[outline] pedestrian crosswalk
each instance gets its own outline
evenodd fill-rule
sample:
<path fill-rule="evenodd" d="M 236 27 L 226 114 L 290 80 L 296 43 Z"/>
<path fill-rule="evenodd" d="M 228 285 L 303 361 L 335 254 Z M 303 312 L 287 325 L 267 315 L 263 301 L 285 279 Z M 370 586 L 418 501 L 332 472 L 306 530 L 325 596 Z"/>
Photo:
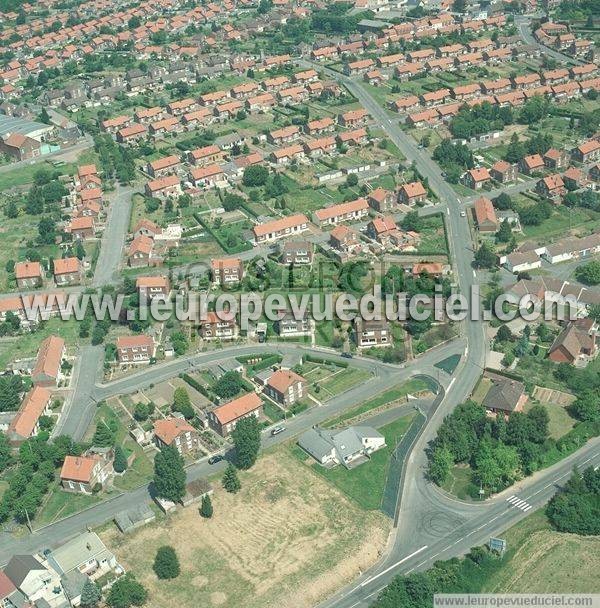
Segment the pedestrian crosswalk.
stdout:
<path fill-rule="evenodd" d="M 520 509 L 525 512 L 529 511 L 533 507 L 529 503 L 515 495 L 513 495 L 506 500 L 512 505 Z"/>

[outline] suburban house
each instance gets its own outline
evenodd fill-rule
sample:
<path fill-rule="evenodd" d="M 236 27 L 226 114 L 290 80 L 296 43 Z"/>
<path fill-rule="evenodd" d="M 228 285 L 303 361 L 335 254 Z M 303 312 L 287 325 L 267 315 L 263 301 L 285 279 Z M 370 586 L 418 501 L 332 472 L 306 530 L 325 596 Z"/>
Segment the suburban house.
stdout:
<path fill-rule="evenodd" d="M 42 416 L 50 414 L 51 393 L 48 389 L 42 386 L 34 386 L 26 395 L 16 415 L 8 427 L 7 434 L 9 439 L 12 444 L 18 444 L 27 439 L 38 434 L 40 428 L 39 421 Z"/>
<path fill-rule="evenodd" d="M 218 314 L 215 312 L 210 311 L 206 313 L 205 318 L 200 321 L 200 335 L 203 340 L 226 340 L 235 339 L 238 334 L 238 327 L 236 321 L 235 316 L 229 313 L 222 311 Z"/>
<path fill-rule="evenodd" d="M 0 139 L 0 151 L 5 154 L 10 156 L 19 161 L 30 159 L 40 156 L 42 144 L 37 140 L 20 133 L 14 132 L 8 134 Z"/>
<path fill-rule="evenodd" d="M 561 332 L 554 341 L 549 350 L 548 358 L 556 363 L 566 362 L 578 366 L 584 366 L 597 355 L 597 339 L 598 325 L 592 318 L 584 318 L 569 323 Z"/>
<path fill-rule="evenodd" d="M 85 240 L 94 237 L 95 231 L 94 218 L 89 216 L 73 217 L 66 229 L 66 231 L 71 233 L 73 239 Z"/>
<path fill-rule="evenodd" d="M 147 182 L 145 188 L 145 192 L 148 197 L 163 199 L 172 196 L 178 196 L 183 193 L 179 177 L 176 175 L 167 175 Z"/>
<path fill-rule="evenodd" d="M 298 441 L 298 445 L 323 466 L 330 468 L 342 463 L 346 468 L 352 468 L 368 460 L 370 455 L 374 452 L 385 447 L 386 445 L 384 436 L 370 426 L 352 426 L 342 430 L 331 430 L 315 427 L 302 434 Z"/>
<path fill-rule="evenodd" d="M 262 405 L 262 400 L 256 393 L 252 392 L 244 395 L 216 408 L 208 413 L 208 422 L 210 427 L 221 436 L 226 437 L 233 431 L 238 421 L 249 416 L 260 417 Z"/>
<path fill-rule="evenodd" d="M 552 174 L 544 177 L 537 181 L 535 189 L 537 193 L 547 198 L 558 198 L 567 192 L 562 177 L 558 174 Z"/>
<path fill-rule="evenodd" d="M 164 276 L 144 276 L 136 278 L 136 287 L 140 295 L 150 300 L 156 298 L 167 299 L 170 293 L 170 286 L 168 277 Z"/>
<path fill-rule="evenodd" d="M 499 225 L 492 202 L 488 197 L 481 197 L 474 202 L 474 210 L 477 226 L 480 232 L 497 232 Z"/>
<path fill-rule="evenodd" d="M 62 576 L 75 572 L 86 575 L 94 581 L 110 572 L 123 572 L 112 552 L 108 550 L 95 532 L 86 531 L 47 554 L 47 560 L 52 569 Z"/>
<path fill-rule="evenodd" d="M 218 259 L 211 259 L 211 273 L 213 283 L 223 286 L 239 283 L 243 277 L 243 264 L 241 258 L 220 258 Z"/>
<path fill-rule="evenodd" d="M 485 408 L 487 413 L 491 415 L 496 415 L 500 413 L 507 417 L 513 412 L 522 412 L 528 397 L 523 383 L 510 378 L 489 372 L 485 372 L 484 376 L 491 384 L 483 400 L 482 404 Z"/>
<path fill-rule="evenodd" d="M 367 198 L 367 202 L 371 208 L 380 213 L 388 212 L 394 204 L 396 197 L 394 193 L 383 188 L 379 187 L 370 192 Z"/>
<path fill-rule="evenodd" d="M 413 205 L 420 202 L 424 202 L 427 197 L 427 192 L 423 185 L 420 181 L 410 182 L 412 183 L 403 184 L 400 188 L 398 195 L 399 202 L 408 205 Z"/>
<path fill-rule="evenodd" d="M 253 231 L 256 243 L 271 242 L 283 238 L 296 235 L 304 232 L 309 229 L 309 219 L 303 214 L 297 214 L 285 217 L 253 226 Z"/>
<path fill-rule="evenodd" d="M 304 310 L 302 316 L 293 314 L 293 312 L 288 310 L 282 310 L 278 312 L 278 318 L 274 321 L 273 326 L 274 331 L 280 336 L 284 337 L 301 336 L 311 336 L 313 329 L 313 324 L 308 312 L 308 310 Z"/>
<path fill-rule="evenodd" d="M 496 181 L 500 183 L 505 183 L 514 181 L 517 179 L 518 169 L 516 164 L 509 163 L 503 160 L 496 161 L 490 169 L 490 176 Z"/>
<path fill-rule="evenodd" d="M 72 285 L 80 283 L 83 275 L 81 261 L 76 257 L 67 257 L 69 258 L 53 259 L 54 279 L 57 286 Z"/>
<path fill-rule="evenodd" d="M 15 608 L 23 608 L 34 605 L 49 605 L 46 600 L 51 600 L 68 603 L 61 588 L 60 575 L 46 567 L 32 555 L 13 555 L 4 570 L 3 582 L 9 581 L 21 594 L 11 594 L 12 598 L 23 603 L 17 603 Z M 59 593 L 54 592 L 59 589 Z M 9 608 L 13 608 L 9 603 Z"/>
<path fill-rule="evenodd" d="M 154 243 L 153 239 L 148 236 L 141 235 L 134 238 L 129 247 L 128 254 L 128 266 L 135 267 L 149 266 L 151 260 Z"/>
<path fill-rule="evenodd" d="M 544 160 L 540 154 L 533 154 L 523 157 L 519 162 L 519 168 L 520 172 L 530 176 L 532 173 L 542 171 L 545 167 Z"/>
<path fill-rule="evenodd" d="M 486 167 L 481 167 L 477 168 L 471 169 L 465 173 L 464 180 L 465 185 L 469 187 L 474 190 L 478 190 L 482 188 L 491 178 L 489 171 Z"/>
<path fill-rule="evenodd" d="M 354 321 L 354 330 L 356 343 L 359 348 L 364 348 L 386 346 L 392 345 L 392 338 L 388 323 L 385 319 L 377 320 L 366 320 L 357 316 Z"/>
<path fill-rule="evenodd" d="M 57 387 L 59 382 L 63 376 L 61 369 L 62 360 L 65 354 L 65 342 L 60 336 L 50 335 L 41 344 L 38 353 L 35 366 L 32 372 L 31 378 L 34 385 L 49 387 Z"/>
<path fill-rule="evenodd" d="M 315 219 L 321 226 L 328 225 L 334 225 L 344 221 L 356 221 L 361 219 L 368 215 L 369 206 L 365 198 L 360 198 L 355 200 L 334 205 L 315 211 Z"/>
<path fill-rule="evenodd" d="M 516 274 L 520 272 L 525 272 L 536 268 L 540 268 L 542 262 L 538 254 L 534 251 L 528 251 L 524 252 L 514 252 L 509 254 L 506 258 L 504 264 L 508 271 Z"/>
<path fill-rule="evenodd" d="M 281 250 L 281 263 L 282 263 L 288 266 L 293 265 L 312 265 L 314 245 L 309 241 L 297 240 L 285 242 Z"/>
<path fill-rule="evenodd" d="M 352 255 L 358 252 L 362 249 L 362 245 L 358 233 L 349 227 L 340 225 L 335 227 L 330 234 L 330 243 L 333 248 L 346 255 Z"/>
<path fill-rule="evenodd" d="M 42 269 L 40 262 L 30 262 L 17 262 L 14 267 L 14 273 L 18 288 L 23 289 L 35 288 L 41 286 L 43 281 Z"/>
<path fill-rule="evenodd" d="M 153 427 L 155 443 L 160 450 L 165 446 L 174 446 L 180 454 L 184 455 L 197 450 L 199 446 L 199 439 L 197 430 L 183 418 L 174 417 L 170 418 L 156 420 Z"/>
<path fill-rule="evenodd" d="M 123 365 L 129 365 L 141 363 L 149 363 L 151 358 L 155 357 L 156 347 L 153 338 L 147 335 L 135 335 L 131 336 L 119 336 L 116 341 L 117 354 L 118 362 Z"/>
<path fill-rule="evenodd" d="M 267 396 L 283 406 L 288 407 L 303 398 L 307 393 L 307 383 L 306 379 L 291 370 L 286 370 L 280 369 L 273 373 L 265 385 L 264 392 Z"/>
<path fill-rule="evenodd" d="M 552 264 L 558 263 L 569 260 L 589 257 L 600 252 L 600 233 L 593 233 L 587 236 L 579 238 L 571 237 L 546 246 L 544 251 L 541 256 Z"/>
<path fill-rule="evenodd" d="M 591 162 L 600 159 L 600 142 L 593 139 L 583 143 L 572 150 L 572 157 L 577 161 L 583 163 Z"/>
<path fill-rule="evenodd" d="M 90 494 L 100 486 L 104 489 L 114 472 L 113 465 L 114 451 L 110 448 L 94 448 L 85 455 L 79 456 L 66 456 L 61 469 L 60 478 L 62 487 L 67 491 Z"/>

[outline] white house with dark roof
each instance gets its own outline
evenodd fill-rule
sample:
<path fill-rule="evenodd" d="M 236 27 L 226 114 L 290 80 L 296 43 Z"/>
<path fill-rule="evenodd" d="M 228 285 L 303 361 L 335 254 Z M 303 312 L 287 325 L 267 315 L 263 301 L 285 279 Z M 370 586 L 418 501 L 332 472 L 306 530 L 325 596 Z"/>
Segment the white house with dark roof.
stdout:
<path fill-rule="evenodd" d="M 314 458 L 323 466 L 330 467 L 342 464 L 347 468 L 352 468 L 367 460 L 372 453 L 386 446 L 384 436 L 370 426 L 352 426 L 342 430 L 329 430 L 316 427 L 309 430 L 302 434 L 298 441 L 298 445 Z"/>

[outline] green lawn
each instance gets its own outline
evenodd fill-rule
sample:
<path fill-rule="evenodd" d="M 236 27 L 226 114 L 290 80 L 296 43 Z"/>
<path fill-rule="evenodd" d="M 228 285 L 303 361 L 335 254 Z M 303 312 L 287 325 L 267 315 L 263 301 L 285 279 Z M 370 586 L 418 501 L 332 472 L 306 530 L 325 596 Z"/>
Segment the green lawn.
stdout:
<path fill-rule="evenodd" d="M 443 485 L 442 488 L 453 495 L 462 500 L 472 500 L 477 494 L 477 489 L 473 483 L 471 478 L 472 474 L 471 468 L 466 465 L 457 465 L 453 466 L 447 479 Z"/>
<path fill-rule="evenodd" d="M 550 437 L 557 439 L 563 436 L 573 428 L 577 421 L 569 415 L 567 408 L 555 403 L 543 403 L 542 405 L 548 413 L 549 417 L 549 423 L 548 428 Z M 523 410 L 527 411 L 537 403 L 534 401 L 529 401 Z"/>
<path fill-rule="evenodd" d="M 523 238 L 540 238 L 544 240 L 559 236 L 564 237 L 569 230 L 576 228 L 584 227 L 591 230 L 600 225 L 600 213 L 588 209 L 576 208 L 568 208 L 563 206 L 559 206 L 554 209 L 552 216 L 537 226 L 523 226 Z"/>
<path fill-rule="evenodd" d="M 57 317 L 53 317 L 41 324 L 35 332 L 26 332 L 21 335 L 13 337 L 7 337 L 0 340 L 0 367 L 3 368 L 10 362 L 18 359 L 35 356 L 42 341 L 50 335 L 57 335 L 61 337 L 65 340 L 69 354 L 75 354 L 74 348 L 80 341 L 78 336 L 79 330 L 79 323 L 75 320 L 64 321 Z"/>
<path fill-rule="evenodd" d="M 264 400 L 263 405 L 263 409 L 265 416 L 273 422 L 277 422 L 285 418 L 285 414 L 283 410 L 279 407 L 273 403 L 267 400 Z"/>
<path fill-rule="evenodd" d="M 346 411 L 341 415 L 327 421 L 327 427 L 333 427 L 357 417 L 402 398 L 408 394 L 412 394 L 429 389 L 426 381 L 416 378 L 391 388 L 376 395 L 372 398 L 358 406 Z"/>
<path fill-rule="evenodd" d="M 409 415 L 401 418 L 379 429 L 386 439 L 386 447 L 372 454 L 370 460 L 350 470 L 340 465 L 332 469 L 326 469 L 315 463 L 311 465 L 314 470 L 343 492 L 365 510 L 375 510 L 380 508 L 388 470 L 390 456 L 402 437 L 406 432 L 415 415 Z M 304 452 L 300 450 L 302 455 L 307 456 Z"/>
<path fill-rule="evenodd" d="M 43 507 L 36 517 L 33 525 L 37 528 L 49 524 L 83 510 L 101 501 L 102 498 L 96 495 L 89 495 L 63 491 L 57 482 L 52 488 Z"/>
<path fill-rule="evenodd" d="M 331 398 L 348 390 L 359 384 L 363 383 L 371 378 L 371 373 L 365 370 L 348 367 L 348 368 L 333 372 L 331 376 L 318 383 L 321 390 L 319 394 L 321 399 L 322 397 Z"/>
<path fill-rule="evenodd" d="M 131 438 L 126 427 L 121 419 L 113 409 L 108 405 L 104 403 L 98 409 L 95 416 L 94 423 L 90 428 L 88 440 L 91 437 L 96 427 L 101 421 L 115 420 L 118 426 L 116 434 L 116 443 L 122 445 L 128 457 L 132 452 L 135 453 L 135 458 L 132 464 L 122 476 L 115 476 L 114 481 L 114 487 L 118 490 L 127 491 L 149 482 L 153 474 L 153 464 L 140 445 Z"/>
<path fill-rule="evenodd" d="M 598 570 L 599 564 L 598 537 L 592 536 L 587 537 L 557 532 L 552 529 L 543 511 L 539 510 L 524 519 L 499 536 L 507 540 L 508 548 L 501 565 L 496 571 L 488 573 L 481 592 L 496 593 L 596 593 L 598 588 Z"/>

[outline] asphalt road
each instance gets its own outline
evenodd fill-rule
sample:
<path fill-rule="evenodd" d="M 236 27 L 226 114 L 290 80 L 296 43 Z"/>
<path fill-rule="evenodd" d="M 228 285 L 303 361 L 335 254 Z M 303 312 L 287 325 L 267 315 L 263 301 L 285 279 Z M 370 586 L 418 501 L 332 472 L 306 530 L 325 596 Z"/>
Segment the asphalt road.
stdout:
<path fill-rule="evenodd" d="M 101 249 L 97 262 L 92 283 L 93 288 L 114 283 L 121 259 L 122 251 L 126 236 L 128 232 L 132 202 L 131 197 L 135 190 L 132 186 L 122 186 L 117 183 L 115 191 L 108 196 L 109 202 L 109 208 L 107 220 L 102 238 Z"/>
<path fill-rule="evenodd" d="M 582 65 L 586 63 L 577 59 L 561 53 L 538 42 L 533 35 L 531 31 L 531 17 L 527 16 L 517 16 L 515 18 L 515 24 L 517 27 L 521 36 L 526 44 L 533 45 L 539 48 L 542 53 L 543 54 L 552 58 L 561 64 L 574 65 Z"/>

